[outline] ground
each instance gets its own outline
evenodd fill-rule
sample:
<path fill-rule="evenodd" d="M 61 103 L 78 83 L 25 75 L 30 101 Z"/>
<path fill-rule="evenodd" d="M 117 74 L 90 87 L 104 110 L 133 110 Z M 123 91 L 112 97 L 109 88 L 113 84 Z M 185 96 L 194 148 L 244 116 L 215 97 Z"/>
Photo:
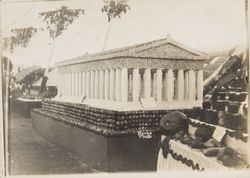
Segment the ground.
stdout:
<path fill-rule="evenodd" d="M 76 156 L 69 152 L 57 146 L 40 136 L 32 127 L 32 123 L 30 118 L 26 118 L 16 113 L 11 112 L 10 116 L 9 143 L 9 170 L 11 175 L 19 175 L 42 174 L 71 174 L 88 173 L 97 172 L 97 171 L 81 161 Z"/>

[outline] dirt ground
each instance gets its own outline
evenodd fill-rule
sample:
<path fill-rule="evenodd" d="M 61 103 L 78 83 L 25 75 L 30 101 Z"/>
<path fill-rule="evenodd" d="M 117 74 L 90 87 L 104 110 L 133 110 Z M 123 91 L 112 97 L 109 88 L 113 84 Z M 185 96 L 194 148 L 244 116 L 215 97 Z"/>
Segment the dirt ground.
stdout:
<path fill-rule="evenodd" d="M 16 113 L 11 112 L 10 120 L 9 139 L 9 170 L 11 175 L 49 174 L 71 174 L 88 173 L 97 172 L 96 170 L 90 167 L 84 163 L 71 153 L 64 150 L 50 142 L 38 135 L 38 134 L 32 127 L 31 119 L 23 117 Z"/>

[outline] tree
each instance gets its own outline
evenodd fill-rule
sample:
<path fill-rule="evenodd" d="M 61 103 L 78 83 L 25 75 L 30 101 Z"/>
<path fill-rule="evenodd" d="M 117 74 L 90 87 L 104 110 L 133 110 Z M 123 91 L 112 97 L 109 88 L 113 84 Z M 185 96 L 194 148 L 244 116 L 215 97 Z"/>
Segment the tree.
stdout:
<path fill-rule="evenodd" d="M 103 47 L 103 51 L 105 50 L 108 38 L 110 32 L 111 24 L 111 20 L 117 18 L 117 17 L 120 18 L 122 13 L 126 14 L 129 9 L 130 11 L 130 7 L 127 1 L 128 0 L 104 0 L 104 5 L 102 9 L 102 13 L 106 13 L 108 18 L 108 22 L 109 22 L 107 31 L 105 37 Z"/>
<path fill-rule="evenodd" d="M 127 11 L 130 10 L 130 6 L 128 5 L 127 0 L 105 0 L 104 3 L 104 5 L 102 9 L 102 12 L 105 12 L 107 14 L 108 18 L 108 22 L 109 22 L 113 19 L 117 17 L 119 17 L 120 18 L 122 13 L 126 14 Z"/>
<path fill-rule="evenodd" d="M 19 47 L 27 47 L 30 42 L 31 38 L 40 30 L 43 30 L 41 29 L 32 27 L 29 27 L 25 28 L 16 28 L 11 30 L 12 35 L 8 37 L 4 37 L 3 40 L 3 50 L 7 52 L 8 53 L 13 53 L 16 48 Z M 6 69 L 3 77 L 3 85 L 5 89 L 6 96 L 8 96 L 9 90 L 8 92 L 9 88 L 6 86 L 10 86 L 9 85 L 10 74 L 12 66 L 11 60 L 6 57 L 3 57 L 2 60 L 5 61 L 3 64 Z M 10 57 L 9 55 L 8 57 Z M 6 58 L 6 60 L 4 59 Z"/>
<path fill-rule="evenodd" d="M 11 30 L 12 35 L 8 37 L 4 37 L 3 40 L 3 49 L 8 53 L 13 53 L 16 48 L 19 47 L 26 47 L 28 46 L 30 42 L 32 37 L 40 30 L 44 30 L 40 28 L 28 27 L 26 28 L 16 28 Z M 8 69 L 10 69 L 12 64 L 10 60 L 8 60 L 8 61 L 6 64 L 7 71 L 4 77 L 4 85 L 9 86 L 9 82 L 10 74 L 11 70 Z M 7 88 L 6 86 L 5 88 Z"/>
<path fill-rule="evenodd" d="M 16 28 L 11 30 L 12 35 L 8 37 L 4 37 L 3 42 L 3 49 L 12 53 L 16 47 L 27 47 L 30 42 L 31 38 L 40 30 L 44 30 L 41 28 L 28 27 L 26 28 Z"/>
<path fill-rule="evenodd" d="M 49 33 L 49 35 L 52 41 L 52 46 L 48 63 L 41 85 L 41 87 L 39 93 L 40 95 L 44 90 L 46 85 L 47 79 L 47 75 L 52 58 L 55 42 L 56 39 L 61 35 L 62 35 L 63 31 L 67 30 L 68 26 L 74 22 L 82 13 L 82 15 L 84 14 L 84 10 L 82 9 L 70 9 L 66 6 L 61 6 L 59 9 L 50 11 L 43 12 L 39 13 L 39 14 L 43 21 L 44 22 L 47 24 L 47 29 Z"/>
<path fill-rule="evenodd" d="M 56 10 L 44 12 L 39 13 L 40 17 L 44 20 L 43 21 L 47 23 L 47 28 L 49 32 L 50 38 L 54 39 L 61 35 L 63 31 L 67 29 L 69 25 L 73 23 L 73 21 L 77 18 L 82 14 L 84 14 L 84 10 L 82 9 L 69 9 L 68 7 L 64 6 L 60 7 L 62 8 Z"/>

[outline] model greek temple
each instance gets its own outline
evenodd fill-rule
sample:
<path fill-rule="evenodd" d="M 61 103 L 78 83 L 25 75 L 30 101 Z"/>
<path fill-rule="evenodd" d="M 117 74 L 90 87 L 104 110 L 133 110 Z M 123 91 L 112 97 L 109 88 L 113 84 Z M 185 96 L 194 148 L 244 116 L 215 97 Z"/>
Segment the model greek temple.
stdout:
<path fill-rule="evenodd" d="M 94 107 L 103 108 L 111 108 L 115 110 L 131 110 L 146 109 L 140 99 L 153 99 L 153 100 L 148 107 L 152 108 L 163 109 L 191 108 L 195 106 L 200 106 L 203 96 L 203 72 L 202 70 L 204 62 L 209 58 L 205 54 L 189 48 L 169 38 L 158 40 L 114 50 L 98 53 L 91 55 L 85 55 L 78 58 L 57 63 L 56 65 L 59 71 L 59 83 L 58 90 L 61 94 L 61 98 L 70 99 L 77 99 L 86 96 L 86 100 L 82 102 L 88 104 Z"/>
<path fill-rule="evenodd" d="M 174 110 L 179 110 L 185 113 L 189 113 L 193 107 L 201 107 L 203 98 L 203 66 L 209 58 L 206 54 L 199 52 L 184 45 L 168 37 L 163 39 L 157 40 L 122 48 L 102 52 L 94 54 L 87 54 L 77 58 L 55 63 L 58 70 L 58 96 L 53 99 L 45 99 L 42 104 L 42 109 L 34 109 L 31 115 L 34 128 L 42 135 L 57 144 L 73 152 L 77 155 L 85 162 L 96 169 L 104 171 L 156 171 L 158 154 L 157 149 L 159 145 L 161 136 L 159 124 L 162 117 L 166 114 Z"/>

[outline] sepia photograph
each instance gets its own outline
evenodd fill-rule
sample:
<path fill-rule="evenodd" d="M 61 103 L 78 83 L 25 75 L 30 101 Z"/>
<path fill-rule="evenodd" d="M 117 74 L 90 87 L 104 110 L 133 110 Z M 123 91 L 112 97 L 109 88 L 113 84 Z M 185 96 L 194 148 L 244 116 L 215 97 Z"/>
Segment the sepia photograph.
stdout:
<path fill-rule="evenodd" d="M 217 176 L 233 177 L 235 172 L 240 177 L 249 177 L 250 145 L 248 138 L 250 129 L 249 107 L 249 68 L 250 0 L 71 0 L 0 0 L 1 59 L 0 144 L 0 177 L 19 176 L 78 175 L 83 176 L 104 174 L 108 177 L 118 173 L 122 175 L 137 173 L 153 176 L 170 177 L 182 173 L 182 177 L 195 173 L 202 175 L 211 171 Z"/>

